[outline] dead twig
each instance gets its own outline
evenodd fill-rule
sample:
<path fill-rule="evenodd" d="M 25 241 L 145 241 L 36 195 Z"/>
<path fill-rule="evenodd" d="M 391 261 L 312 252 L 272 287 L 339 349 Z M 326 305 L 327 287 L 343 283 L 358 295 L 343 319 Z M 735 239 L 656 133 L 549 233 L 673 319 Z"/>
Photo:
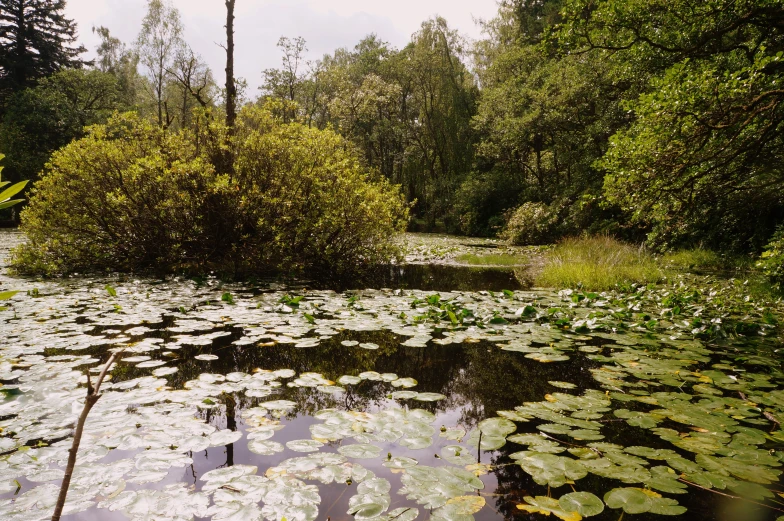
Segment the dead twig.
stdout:
<path fill-rule="evenodd" d="M 66 500 L 68 491 L 75 466 L 77 454 L 81 440 L 85 423 L 90 412 L 101 396 L 100 391 L 101 386 L 111 366 L 120 359 L 124 350 L 120 350 L 112 354 L 112 355 L 99 375 L 95 385 L 92 385 L 89 370 L 87 372 L 87 394 L 84 407 L 78 419 L 71 449 L 69 449 L 69 457 L 64 477 L 61 486 L 55 509 L 52 517 L 52 521 L 60 521 L 62 513 Z"/>

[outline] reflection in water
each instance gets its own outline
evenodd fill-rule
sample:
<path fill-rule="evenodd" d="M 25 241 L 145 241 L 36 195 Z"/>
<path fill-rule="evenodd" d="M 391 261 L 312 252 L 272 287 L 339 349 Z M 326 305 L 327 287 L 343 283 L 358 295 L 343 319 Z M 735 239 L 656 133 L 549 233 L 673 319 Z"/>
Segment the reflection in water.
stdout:
<path fill-rule="evenodd" d="M 396 266 L 389 266 L 379 270 L 366 280 L 362 280 L 362 287 L 367 288 L 384 288 L 417 289 L 425 291 L 485 291 L 522 290 L 532 287 L 532 280 L 527 268 L 516 268 L 472 267 L 443 264 L 407 264 Z M 357 289 L 350 287 L 346 289 Z"/>
<path fill-rule="evenodd" d="M 590 389 L 592 380 L 589 370 L 596 364 L 579 355 L 567 363 L 545 364 L 531 361 L 521 354 L 501 351 L 493 343 L 483 342 L 420 348 L 401 346 L 405 338 L 387 331 L 343 332 L 313 348 L 239 346 L 230 344 L 239 333 L 217 338 L 211 346 L 178 350 L 178 373 L 167 377 L 172 388 L 180 388 L 204 372 L 226 375 L 235 372 L 251 373 L 255 370 L 293 369 L 297 374 L 316 372 L 331 380 L 368 371 L 416 378 L 418 391 L 442 393 L 448 398 L 437 402 L 402 402 L 404 406 L 425 409 L 437 415 L 435 426 L 461 426 L 469 431 L 480 421 L 528 401 L 536 401 L 555 390 L 547 381 L 565 380 Z M 323 393 L 314 388 L 282 386 L 275 395 L 261 399 L 237 395 L 223 395 L 221 407 L 203 412 L 203 419 L 221 428 L 238 429 L 246 433 L 241 412 L 271 398 L 296 401 L 297 409 L 281 418 L 285 426 L 274 438 L 277 442 L 311 438 L 309 428 L 314 422 L 313 414 L 326 408 L 353 411 L 377 412 L 396 406 L 389 396 L 394 389 L 388 383 L 364 380 L 360 384 L 346 387 L 345 393 Z M 537 519 L 517 509 L 525 496 L 547 495 L 547 487 L 538 486 L 509 456 L 525 447 L 510 443 L 500 449 L 477 454 L 478 459 L 493 466 L 491 472 L 481 478 L 485 485 L 484 495 L 489 506 L 474 516 L 479 521 L 522 519 Z M 194 456 L 194 465 L 183 478 L 201 488 L 197 477 L 212 469 L 236 464 L 257 465 L 261 473 L 289 458 L 303 455 L 289 450 L 270 456 L 260 456 L 249 451 L 245 435 L 242 441 L 226 446 L 225 454 L 215 455 L 216 448 Z M 322 501 L 319 519 L 347 519 L 348 499 L 355 494 L 356 484 L 351 485 L 319 485 Z M 436 437 L 435 445 L 423 450 L 408 450 L 394 443 L 381 444 L 382 454 L 416 458 L 421 465 L 439 466 L 443 464 L 438 455 L 443 447 L 455 443 Z M 697 493 L 681 499 L 694 519 L 711 520 L 716 506 L 715 497 Z M 381 465 L 384 458 L 361 461 L 362 465 L 390 481 L 394 491 L 402 487 L 400 477 Z M 115 372 L 115 382 L 146 376 L 149 372 L 122 362 Z M 589 475 L 579 483 L 580 490 L 609 490 L 615 485 L 609 480 Z M 380 348 L 371 350 L 340 345 L 345 340 L 376 343 Z M 402 496 L 393 496 L 393 508 L 418 506 Z M 615 430 L 615 437 L 625 437 L 626 423 L 608 425 L 607 431 Z M 619 513 L 609 510 L 591 519 L 615 521 Z M 195 354 L 216 354 L 219 359 L 205 362 L 194 359 Z M 518 433 L 539 432 L 523 423 L 518 425 Z M 335 452 L 342 442 L 332 442 L 321 451 Z M 634 517 L 643 521 L 657 517 L 643 515 Z"/>

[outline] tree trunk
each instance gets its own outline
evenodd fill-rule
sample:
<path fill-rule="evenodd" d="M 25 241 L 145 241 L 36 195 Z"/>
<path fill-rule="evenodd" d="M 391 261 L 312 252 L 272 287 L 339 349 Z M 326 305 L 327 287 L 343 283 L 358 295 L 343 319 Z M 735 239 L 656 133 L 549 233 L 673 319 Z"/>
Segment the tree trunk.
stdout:
<path fill-rule="evenodd" d="M 233 129 L 236 119 L 236 96 L 237 94 L 234 75 L 234 16 L 235 0 L 226 0 L 225 3 L 227 10 L 227 20 L 226 24 L 227 38 L 227 42 L 226 51 L 227 55 L 226 70 L 226 123 L 230 130 Z"/>

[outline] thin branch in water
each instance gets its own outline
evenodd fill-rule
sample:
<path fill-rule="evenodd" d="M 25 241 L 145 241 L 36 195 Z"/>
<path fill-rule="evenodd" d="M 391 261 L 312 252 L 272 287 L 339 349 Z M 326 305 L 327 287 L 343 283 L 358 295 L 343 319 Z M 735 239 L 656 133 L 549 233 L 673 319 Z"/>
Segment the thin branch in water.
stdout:
<path fill-rule="evenodd" d="M 119 360 L 125 350 L 122 349 L 112 354 L 108 361 L 101 372 L 94 386 L 91 381 L 89 369 L 87 371 L 87 394 L 84 407 L 78 419 L 71 449 L 69 449 L 69 456 L 66 469 L 53 515 L 51 521 L 60 521 L 66 500 L 69 487 L 76 463 L 76 459 L 84 428 L 88 415 L 101 396 L 100 391 L 101 386 L 109 370 L 115 362 Z"/>

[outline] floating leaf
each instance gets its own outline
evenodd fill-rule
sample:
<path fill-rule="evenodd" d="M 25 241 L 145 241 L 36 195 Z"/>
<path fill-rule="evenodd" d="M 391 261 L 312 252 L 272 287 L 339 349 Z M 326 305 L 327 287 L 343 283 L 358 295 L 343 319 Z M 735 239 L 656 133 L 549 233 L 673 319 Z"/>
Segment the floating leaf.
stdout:
<path fill-rule="evenodd" d="M 355 444 L 351 445 L 346 445 L 339 448 L 337 452 L 347 457 L 355 459 L 369 459 L 378 457 L 381 453 L 381 449 L 375 445 L 365 444 Z"/>
<path fill-rule="evenodd" d="M 562 496 L 559 500 L 559 504 L 564 511 L 569 512 L 577 511 L 582 517 L 589 517 L 598 515 L 604 511 L 604 504 L 601 499 L 589 492 L 574 492 Z"/>
<path fill-rule="evenodd" d="M 248 449 L 255 454 L 264 455 L 272 455 L 283 451 L 284 449 L 283 445 L 277 442 L 267 440 L 256 439 L 248 441 Z"/>
<path fill-rule="evenodd" d="M 642 489 L 636 488 L 617 488 L 608 492 L 604 497 L 604 501 L 608 507 L 615 509 L 622 509 L 629 514 L 640 514 L 650 511 L 653 505 L 651 496 Z"/>

